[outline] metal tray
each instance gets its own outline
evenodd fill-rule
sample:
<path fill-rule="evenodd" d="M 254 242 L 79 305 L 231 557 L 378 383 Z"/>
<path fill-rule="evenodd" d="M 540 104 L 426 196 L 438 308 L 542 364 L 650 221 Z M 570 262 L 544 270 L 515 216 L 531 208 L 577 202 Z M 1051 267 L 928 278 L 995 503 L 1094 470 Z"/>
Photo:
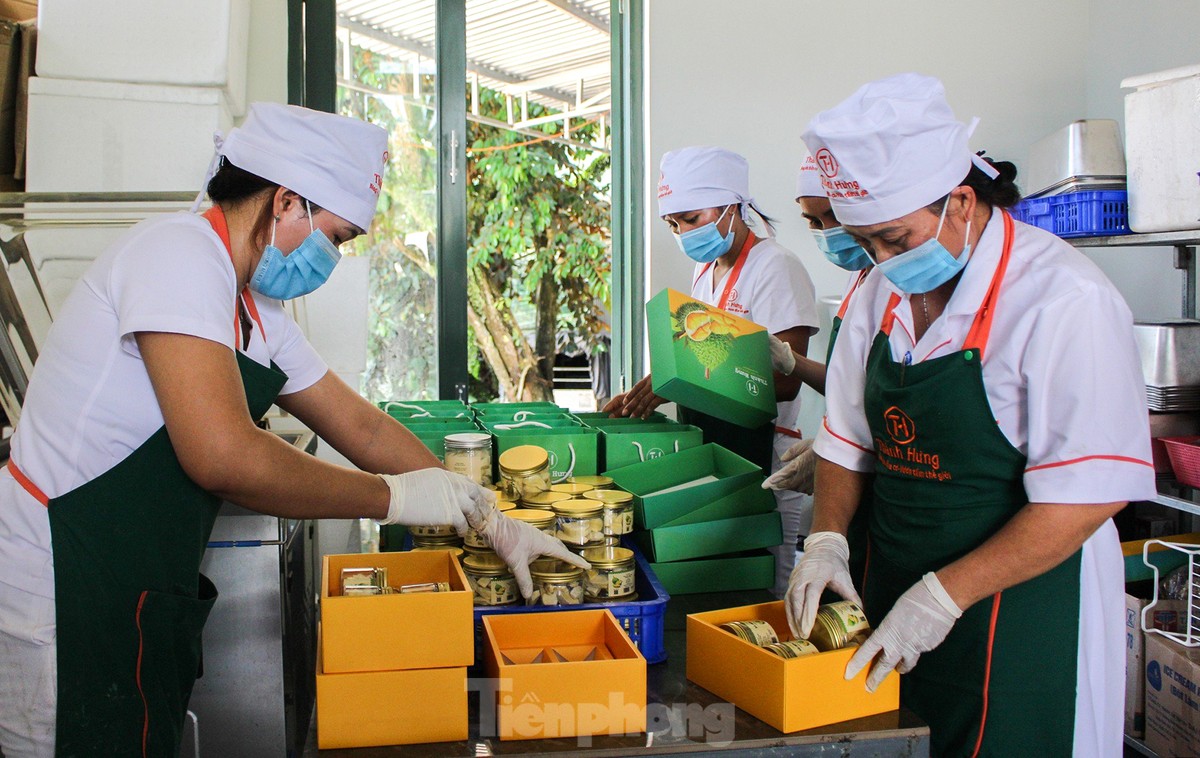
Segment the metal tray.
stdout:
<path fill-rule="evenodd" d="M 1126 175 L 1126 167 L 1123 144 L 1118 123 L 1109 119 L 1087 119 L 1076 121 L 1035 143 L 1030 150 L 1022 184 L 1028 197 L 1045 194 L 1055 187 L 1067 182 L 1085 179 L 1111 183 L 1123 181 Z"/>
<path fill-rule="evenodd" d="M 1188 319 L 1174 319 L 1161 321 L 1139 321 L 1134 324 L 1134 333 L 1140 356 L 1146 386 L 1163 389 L 1200 385 L 1200 320 Z"/>

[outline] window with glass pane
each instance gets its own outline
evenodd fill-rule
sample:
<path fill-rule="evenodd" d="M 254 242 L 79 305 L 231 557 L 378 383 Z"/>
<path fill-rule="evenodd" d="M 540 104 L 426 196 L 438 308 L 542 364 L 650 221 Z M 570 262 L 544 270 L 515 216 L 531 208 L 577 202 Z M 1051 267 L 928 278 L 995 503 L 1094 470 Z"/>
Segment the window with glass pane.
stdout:
<path fill-rule="evenodd" d="M 389 132 L 390 153 L 379 208 L 371 233 L 355 243 L 354 253 L 371 258 L 370 267 L 367 368 L 361 389 L 371 401 L 436 398 L 438 389 L 437 310 L 437 134 L 434 45 L 436 17 L 434 0 L 339 0 L 338 5 L 338 112 L 378 124 Z"/>
<path fill-rule="evenodd" d="M 607 396 L 611 269 L 609 116 L 611 111 L 609 0 L 467 0 L 468 142 L 468 321 L 470 329 L 470 396 L 475 400 L 552 400 L 577 410 L 595 410 L 597 396 Z"/>

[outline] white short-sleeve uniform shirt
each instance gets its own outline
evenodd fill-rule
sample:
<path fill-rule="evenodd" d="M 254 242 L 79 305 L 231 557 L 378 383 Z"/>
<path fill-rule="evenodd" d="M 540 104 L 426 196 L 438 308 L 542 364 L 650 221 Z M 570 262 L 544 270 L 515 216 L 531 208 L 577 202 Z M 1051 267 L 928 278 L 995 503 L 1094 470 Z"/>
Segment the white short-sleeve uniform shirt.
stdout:
<path fill-rule="evenodd" d="M 997 424 L 1010 443 L 1028 457 L 1023 482 L 1031 502 L 1081 504 L 1145 500 L 1156 496 L 1143 377 L 1132 331 L 1132 315 L 1119 293 L 1091 261 L 1062 240 L 1042 230 L 1016 222 L 1009 265 L 1003 279 L 982 367 L 986 395 Z M 1116 530 L 1110 519 L 1083 546 L 1075 755 L 1098 755 L 1121 742 L 1123 695 L 1123 573 Z M 819 456 L 853 471 L 874 471 L 875 452 L 863 406 L 867 357 L 895 288 L 883 275 L 873 270 L 854 295 L 827 372 L 827 416 L 814 445 Z M 1000 260 L 1003 238 L 1001 211 L 995 209 L 944 312 L 916 343 L 909 297 L 901 296 L 889 342 L 892 360 L 917 363 L 960 351 Z"/>
<path fill-rule="evenodd" d="M 230 256 L 208 221 L 199 215 L 181 213 L 141 222 L 100 255 L 71 292 L 53 325 L 37 360 L 10 453 L 25 475 L 50 498 L 65 494 L 102 474 L 127 457 L 165 423 L 134 337 L 144 331 L 177 333 L 203 338 L 235 349 L 236 280 Z M 5 467 L 0 473 L 0 582 L 48 598 L 55 596 L 48 510 L 26 492 Z M 298 392 L 315 384 L 328 370 L 279 301 L 253 294 L 262 327 L 255 323 L 245 355 L 264 366 L 273 361 L 289 378 L 281 394 Z"/>
<path fill-rule="evenodd" d="M 724 306 L 724 310 L 762 326 L 773 334 L 797 327 L 820 328 L 813 283 L 805 267 L 796 255 L 771 238 L 763 238 L 753 246 Z M 715 267 L 697 264 L 694 270 L 691 296 L 709 305 L 718 306 L 732 270 L 724 273 L 720 280 L 715 280 Z M 778 403 L 776 426 L 795 431 L 801 403 L 797 400 Z"/>

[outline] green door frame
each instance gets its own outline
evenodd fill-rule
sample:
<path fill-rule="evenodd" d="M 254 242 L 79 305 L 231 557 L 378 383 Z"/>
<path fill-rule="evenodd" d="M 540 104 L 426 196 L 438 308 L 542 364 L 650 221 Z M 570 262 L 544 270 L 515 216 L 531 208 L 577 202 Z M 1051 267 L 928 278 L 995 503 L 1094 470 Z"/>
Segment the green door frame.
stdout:
<path fill-rule="evenodd" d="M 643 358 L 645 283 L 644 166 L 645 160 L 643 59 L 644 0 L 611 0 L 611 75 L 613 99 L 612 128 L 612 309 L 611 316 L 612 346 L 610 388 L 613 395 L 626 391 L 643 376 Z"/>
<path fill-rule="evenodd" d="M 643 375 L 644 287 L 644 135 L 643 36 L 644 0 L 612 0 L 611 21 L 613 184 L 612 188 L 611 383 L 613 394 L 625 390 Z M 437 20 L 436 53 L 439 136 L 438 157 L 438 230 L 437 249 L 439 398 L 466 400 L 468 375 L 467 283 L 466 106 L 466 0 L 436 0 Z M 331 112 L 336 108 L 336 0 L 288 0 L 288 98 L 290 103 Z"/>

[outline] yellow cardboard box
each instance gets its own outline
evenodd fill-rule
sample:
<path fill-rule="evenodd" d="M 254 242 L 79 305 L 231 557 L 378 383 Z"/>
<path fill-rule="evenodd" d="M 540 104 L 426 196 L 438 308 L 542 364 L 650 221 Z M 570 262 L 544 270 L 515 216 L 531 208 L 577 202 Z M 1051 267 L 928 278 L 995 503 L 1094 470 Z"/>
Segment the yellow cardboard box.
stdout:
<path fill-rule="evenodd" d="M 849 682 L 844 679 L 845 668 L 855 649 L 843 649 L 791 659 L 782 658 L 720 629 L 718 625 L 731 621 L 760 619 L 769 622 L 781 639 L 790 639 L 783 601 L 688 615 L 686 628 L 687 678 L 782 732 L 788 733 L 894 710 L 899 707 L 899 675 L 892 672 L 873 694 L 865 690 L 866 669 Z"/>
<path fill-rule="evenodd" d="M 465 667 L 348 673 L 326 673 L 321 664 L 322 633 L 319 625 L 316 682 L 317 741 L 320 749 L 363 747 L 467 740 L 468 735 L 468 712 Z"/>
<path fill-rule="evenodd" d="M 336 673 L 465 667 L 474 663 L 473 594 L 457 561 L 448 551 L 418 551 L 412 552 L 330 555 L 324 557 L 320 609 L 325 641 L 322 665 L 325 672 Z M 431 582 L 448 582 L 452 588 L 450 592 L 344 597 L 340 593 L 342 568 L 387 567 L 390 586 Z"/>
<path fill-rule="evenodd" d="M 591 735 L 619 735 L 645 732 L 646 720 L 646 661 L 608 610 L 584 610 L 576 611 L 483 616 L 486 672 L 498 685 L 496 722 L 500 740 L 514 740 Z"/>

